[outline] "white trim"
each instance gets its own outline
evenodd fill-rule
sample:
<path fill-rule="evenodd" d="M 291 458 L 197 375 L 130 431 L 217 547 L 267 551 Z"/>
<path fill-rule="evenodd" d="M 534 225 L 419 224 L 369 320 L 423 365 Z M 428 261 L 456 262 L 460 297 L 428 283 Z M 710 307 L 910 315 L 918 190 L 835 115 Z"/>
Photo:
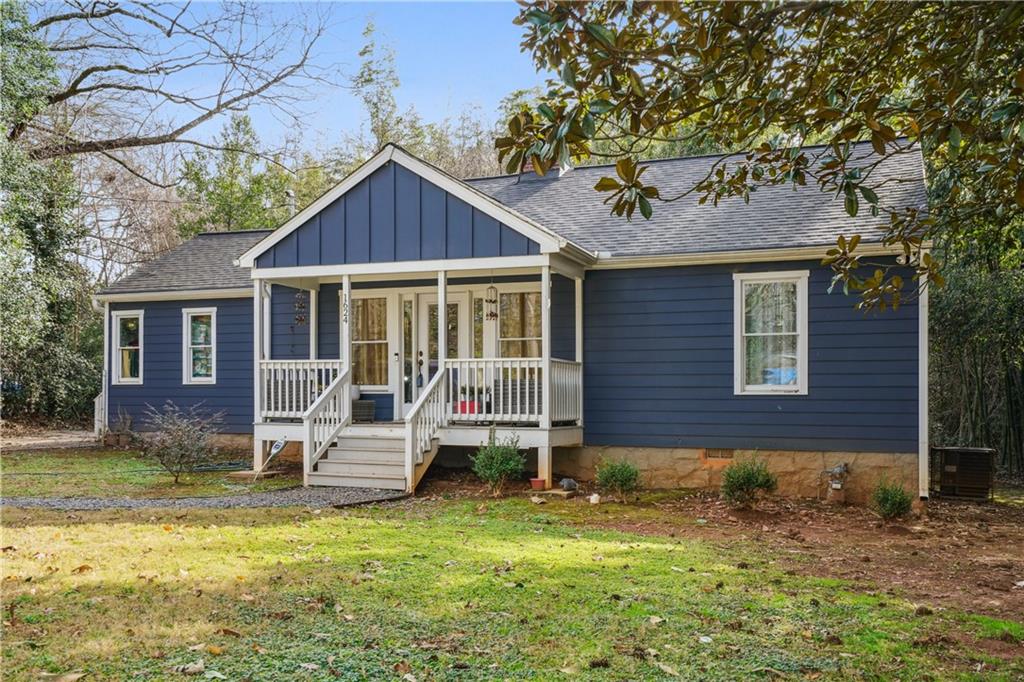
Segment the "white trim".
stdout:
<path fill-rule="evenodd" d="M 392 161 L 513 229 L 539 244 L 542 253 L 556 252 L 564 248 L 572 256 L 584 262 L 593 261 L 593 254 L 552 232 L 540 224 L 497 201 L 480 191 L 419 159 L 393 144 L 388 144 L 333 188 L 321 196 L 239 257 L 236 262 L 239 266 L 254 268 L 256 259 L 369 176 L 377 169 Z"/>
<path fill-rule="evenodd" d="M 808 319 L 809 315 L 808 296 L 809 270 L 795 270 L 791 271 L 734 273 L 733 345 L 734 349 L 734 395 L 752 396 L 761 395 L 808 395 Z M 748 386 L 745 382 L 744 327 L 745 319 L 743 285 L 750 282 L 791 282 L 797 285 L 797 362 L 798 380 L 796 385 L 774 385 Z"/>
<path fill-rule="evenodd" d="M 692 265 L 745 263 L 819 259 L 823 258 L 832 245 L 802 247 L 741 250 L 689 254 L 638 256 L 616 256 L 600 255 L 596 263 L 586 266 L 586 269 L 621 269 L 666 267 Z M 856 254 L 864 256 L 897 255 L 903 254 L 901 248 L 895 246 L 891 247 L 876 243 L 860 244 Z"/>
<path fill-rule="evenodd" d="M 187 300 L 245 298 L 253 296 L 253 289 L 249 287 L 242 288 L 181 290 L 177 291 L 165 291 L 98 294 L 93 297 L 96 302 L 114 302 L 182 301 Z"/>
<path fill-rule="evenodd" d="M 112 369 L 112 385 L 142 385 L 144 374 L 144 348 L 145 344 L 144 333 L 144 310 L 138 309 L 136 310 L 119 310 L 113 311 L 111 316 L 113 324 L 113 341 L 111 356 L 115 353 L 119 354 L 121 348 L 120 341 L 120 330 L 119 323 L 122 318 L 138 317 L 139 322 L 139 377 L 125 379 L 120 376 L 120 361 L 115 362 L 113 357 L 110 358 Z"/>
<path fill-rule="evenodd" d="M 217 350 L 217 307 L 205 307 L 201 308 L 182 308 L 182 385 L 207 385 L 216 384 Z M 211 319 L 211 377 L 195 377 L 192 373 L 191 351 L 192 347 L 190 332 L 190 318 L 197 315 L 209 315 Z"/>
<path fill-rule="evenodd" d="M 485 258 L 443 259 L 416 261 L 404 261 L 385 263 L 366 263 L 343 265 L 327 265 L 274 268 L 252 268 L 251 273 L 252 278 L 274 279 L 279 280 L 292 278 L 313 277 L 317 278 L 350 275 L 370 275 L 376 277 L 399 274 L 432 273 L 442 270 L 451 271 L 479 271 L 485 275 L 488 271 L 509 268 L 538 268 L 550 263 L 549 255 L 534 255 L 532 256 L 512 256 Z"/>
<path fill-rule="evenodd" d="M 919 468 L 919 497 L 926 500 L 929 496 L 929 345 L 929 328 L 928 324 L 929 310 L 929 296 L 928 285 L 925 281 L 921 286 L 921 290 L 918 301 L 918 336 L 919 354 L 918 361 L 918 446 Z"/>
<path fill-rule="evenodd" d="M 542 411 L 540 427 L 546 429 L 551 428 L 551 416 L 552 412 L 551 391 L 551 266 L 543 266 L 541 274 L 541 344 L 542 370 Z M 544 478 L 547 482 L 545 487 L 550 487 L 551 470 L 550 463 L 550 449 L 537 453 L 540 460 L 538 477 Z M 542 461 L 547 458 L 546 464 Z"/>

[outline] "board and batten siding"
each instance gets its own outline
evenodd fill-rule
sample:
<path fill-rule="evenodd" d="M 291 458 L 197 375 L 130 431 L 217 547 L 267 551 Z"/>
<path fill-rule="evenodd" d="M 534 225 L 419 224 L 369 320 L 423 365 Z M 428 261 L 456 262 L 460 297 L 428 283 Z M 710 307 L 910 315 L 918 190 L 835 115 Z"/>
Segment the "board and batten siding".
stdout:
<path fill-rule="evenodd" d="M 584 378 L 585 444 L 590 445 L 916 453 L 918 413 L 918 313 L 915 301 L 908 301 L 895 312 L 867 313 L 854 309 L 855 297 L 827 292 L 832 272 L 813 261 L 589 271 L 584 282 Z M 809 389 L 807 395 L 733 395 L 733 272 L 809 270 Z"/>
<path fill-rule="evenodd" d="M 145 431 L 147 404 L 159 410 L 168 400 L 182 408 L 198 405 L 208 413 L 223 412 L 222 433 L 252 433 L 253 415 L 253 323 L 251 298 L 232 298 L 179 301 L 116 303 L 110 305 L 111 313 L 121 310 L 143 310 L 143 383 L 131 385 L 109 385 L 108 425 L 115 428 L 121 415 L 130 418 L 132 430 Z M 216 384 L 183 384 L 183 350 L 182 309 L 216 307 Z M 111 326 L 110 362 L 116 361 L 116 329 Z"/>
<path fill-rule="evenodd" d="M 394 162 L 387 162 L 278 243 L 257 258 L 257 267 L 263 268 L 447 259 L 539 255 L 539 244 Z"/>

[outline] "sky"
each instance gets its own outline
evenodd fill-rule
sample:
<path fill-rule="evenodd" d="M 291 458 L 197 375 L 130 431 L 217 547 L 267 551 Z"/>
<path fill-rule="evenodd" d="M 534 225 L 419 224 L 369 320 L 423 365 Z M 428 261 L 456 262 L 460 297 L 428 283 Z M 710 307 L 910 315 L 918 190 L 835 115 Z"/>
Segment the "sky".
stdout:
<path fill-rule="evenodd" d="M 392 47 L 401 84 L 396 96 L 401 110 L 412 104 L 426 122 L 457 116 L 467 107 L 476 106 L 487 121 L 496 120 L 498 102 L 511 91 L 543 84 L 544 76 L 537 73 L 530 57 L 519 50 L 522 29 L 511 22 L 518 12 L 514 2 L 360 2 L 332 4 L 329 9 L 332 17 L 330 32 L 323 38 L 318 58 L 323 63 L 337 63 L 342 67 L 333 80 L 340 81 L 358 69 L 363 27 L 371 17 L 377 28 L 377 44 Z M 344 87 L 315 92 L 313 101 L 303 103 L 305 135 L 328 144 L 344 130 L 355 131 L 363 120 L 361 106 Z M 258 134 L 265 143 L 275 144 L 291 131 L 267 111 L 251 111 Z M 293 12 L 297 17 L 303 9 L 296 5 L 277 5 L 274 14 Z"/>

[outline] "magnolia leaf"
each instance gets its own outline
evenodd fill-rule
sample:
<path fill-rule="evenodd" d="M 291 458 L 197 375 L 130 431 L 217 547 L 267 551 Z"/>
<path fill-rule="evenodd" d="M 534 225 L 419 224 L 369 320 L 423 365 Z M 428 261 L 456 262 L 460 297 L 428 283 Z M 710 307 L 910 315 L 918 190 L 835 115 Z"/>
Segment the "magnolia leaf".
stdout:
<path fill-rule="evenodd" d="M 614 47 L 615 39 L 614 33 L 606 27 L 602 25 L 593 23 L 588 23 L 586 26 L 586 30 L 595 38 L 607 47 Z"/>
<path fill-rule="evenodd" d="M 644 218 L 649 220 L 653 214 L 653 210 L 651 205 L 647 198 L 642 195 L 644 194 L 638 194 L 637 200 L 639 205 L 640 211 Z"/>
<path fill-rule="evenodd" d="M 595 184 L 594 189 L 598 191 L 610 191 L 619 189 L 621 185 L 618 181 L 613 178 L 607 176 L 602 178 Z"/>
<path fill-rule="evenodd" d="M 596 99 L 590 102 L 589 107 L 590 111 L 599 115 L 607 112 L 614 108 L 614 104 L 604 99 Z"/>
<path fill-rule="evenodd" d="M 566 61 L 561 71 L 561 77 L 564 83 L 572 88 L 576 87 L 575 71 L 571 62 Z"/>

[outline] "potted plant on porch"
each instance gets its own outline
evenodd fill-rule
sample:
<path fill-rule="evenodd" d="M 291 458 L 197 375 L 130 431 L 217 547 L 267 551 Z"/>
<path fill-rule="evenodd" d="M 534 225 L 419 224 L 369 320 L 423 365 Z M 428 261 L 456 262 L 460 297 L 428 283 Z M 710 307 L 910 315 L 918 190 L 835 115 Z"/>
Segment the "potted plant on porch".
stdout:
<path fill-rule="evenodd" d="M 457 413 L 460 414 L 477 414 L 478 412 L 479 405 L 476 399 L 469 396 L 470 392 L 468 386 L 464 385 L 459 388 L 459 394 L 460 398 L 458 402 Z"/>

